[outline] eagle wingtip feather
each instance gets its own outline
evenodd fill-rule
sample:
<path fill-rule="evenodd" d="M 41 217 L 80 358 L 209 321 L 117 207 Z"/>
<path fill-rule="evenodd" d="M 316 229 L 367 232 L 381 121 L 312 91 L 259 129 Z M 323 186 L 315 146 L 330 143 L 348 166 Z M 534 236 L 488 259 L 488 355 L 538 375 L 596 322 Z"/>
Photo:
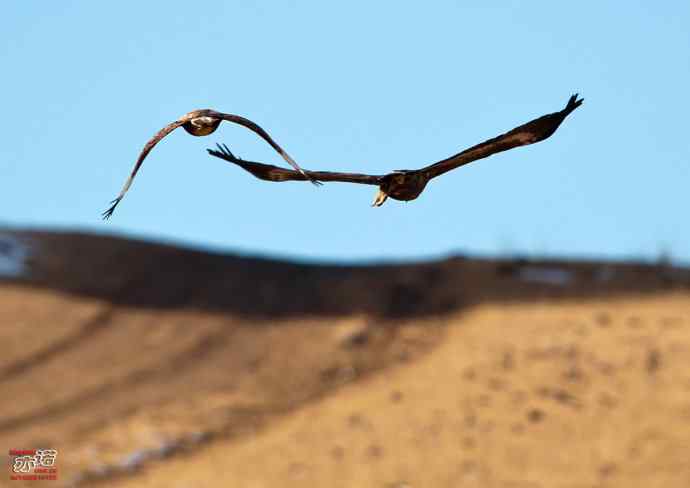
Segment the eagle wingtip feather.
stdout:
<path fill-rule="evenodd" d="M 578 100 L 579 94 L 580 93 L 575 93 L 570 97 L 566 106 L 564 110 L 566 114 L 566 115 L 570 113 L 577 108 L 583 104 L 584 98 L 579 98 Z"/>
<path fill-rule="evenodd" d="M 103 220 L 109 220 L 113 214 L 115 210 L 115 209 L 122 199 L 118 197 L 110 202 L 111 206 L 105 211 L 101 214 Z"/>

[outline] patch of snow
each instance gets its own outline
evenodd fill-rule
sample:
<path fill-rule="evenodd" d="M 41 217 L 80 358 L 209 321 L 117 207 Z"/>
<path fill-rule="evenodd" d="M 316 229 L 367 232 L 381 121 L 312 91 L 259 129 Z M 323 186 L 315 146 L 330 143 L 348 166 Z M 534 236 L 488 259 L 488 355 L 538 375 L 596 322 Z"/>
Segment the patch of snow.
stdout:
<path fill-rule="evenodd" d="M 196 432 L 174 439 L 163 439 L 157 445 L 150 447 L 144 447 L 129 452 L 112 464 L 97 463 L 92 465 L 83 472 L 77 474 L 71 478 L 66 486 L 74 487 L 79 486 L 95 479 L 103 479 L 126 472 L 132 473 L 137 471 L 150 461 L 164 459 L 188 448 L 192 445 L 202 442 L 210 438 L 210 432 Z"/>
<path fill-rule="evenodd" d="M 113 467 L 103 463 L 100 463 L 95 465 L 91 468 L 91 472 L 97 476 L 101 477 L 105 477 L 113 473 Z"/>
<path fill-rule="evenodd" d="M 191 442 L 197 442 L 205 438 L 205 434 L 196 437 L 193 433 L 189 438 L 182 438 L 174 440 L 167 440 L 162 442 L 156 447 L 142 449 L 131 452 L 122 458 L 117 464 L 119 469 L 127 471 L 134 471 L 138 469 L 145 463 L 152 459 L 162 459 L 167 457 L 182 449 Z"/>
<path fill-rule="evenodd" d="M 127 455 L 118 463 L 119 467 L 125 470 L 129 471 L 133 471 L 139 468 L 144 462 L 152 457 L 153 451 L 144 449 L 145 450 L 141 450 L 135 451 Z"/>
<path fill-rule="evenodd" d="M 600 282 L 609 282 L 615 278 L 615 271 L 612 267 L 608 266 L 603 266 L 597 271 L 596 276 L 596 280 Z"/>
<path fill-rule="evenodd" d="M 566 286 L 574 282 L 574 276 L 571 271 L 557 268 L 552 268 L 532 266 L 528 266 L 520 269 L 519 274 L 519 278 L 524 281 L 528 282 L 553 285 L 558 286 Z"/>
<path fill-rule="evenodd" d="M 192 443 L 198 443 L 202 442 L 206 440 L 211 436 L 208 432 L 198 431 L 194 431 L 189 437 L 189 441 Z"/>
<path fill-rule="evenodd" d="M 179 442 L 171 441 L 163 441 L 160 445 L 155 451 L 155 456 L 162 459 L 174 454 L 174 452 L 182 447 L 182 444 L 178 441 Z"/>
<path fill-rule="evenodd" d="M 26 261 L 30 254 L 30 250 L 27 244 L 10 233 L 0 232 L 0 277 L 7 277 L 12 278 L 24 276 L 27 272 L 26 267 Z"/>

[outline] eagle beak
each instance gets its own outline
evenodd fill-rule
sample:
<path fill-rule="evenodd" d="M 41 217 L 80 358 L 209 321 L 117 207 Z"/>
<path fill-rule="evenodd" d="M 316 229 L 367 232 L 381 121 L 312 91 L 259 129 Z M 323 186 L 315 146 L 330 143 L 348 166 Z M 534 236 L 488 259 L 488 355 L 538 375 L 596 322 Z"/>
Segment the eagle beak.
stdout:
<path fill-rule="evenodd" d="M 383 190 L 379 189 L 379 191 L 375 198 L 373 203 L 372 204 L 373 207 L 380 207 L 385 202 L 388 197 L 387 192 L 386 194 Z"/>

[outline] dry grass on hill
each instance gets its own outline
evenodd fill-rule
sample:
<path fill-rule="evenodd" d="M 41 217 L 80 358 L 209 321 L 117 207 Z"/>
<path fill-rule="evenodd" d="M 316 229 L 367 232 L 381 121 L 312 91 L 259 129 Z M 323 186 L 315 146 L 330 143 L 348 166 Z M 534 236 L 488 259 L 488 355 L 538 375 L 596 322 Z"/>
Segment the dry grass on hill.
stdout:
<path fill-rule="evenodd" d="M 24 276 L 0 281 L 0 438 L 6 449 L 47 446 L 59 449 L 60 485 L 131 487 L 289 486 L 572 488 L 601 486 L 682 488 L 690 485 L 686 448 L 690 441 L 690 272 L 667 267 L 617 264 L 472 260 L 459 258 L 411 265 L 320 266 L 203 253 L 133 241 L 74 234 L 11 233 L 30 248 Z"/>

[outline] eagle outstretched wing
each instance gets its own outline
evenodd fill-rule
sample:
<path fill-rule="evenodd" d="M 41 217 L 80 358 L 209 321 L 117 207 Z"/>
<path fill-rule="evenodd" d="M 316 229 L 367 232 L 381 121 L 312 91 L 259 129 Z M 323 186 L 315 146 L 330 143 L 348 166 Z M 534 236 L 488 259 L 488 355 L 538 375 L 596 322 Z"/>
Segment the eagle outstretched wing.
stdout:
<path fill-rule="evenodd" d="M 122 189 L 116 198 L 110 202 L 111 204 L 109 208 L 102 214 L 102 217 L 107 220 L 111 217 L 115 209 L 122 199 L 130 187 L 145 158 L 155 145 L 163 138 L 177 128 L 183 125 L 184 121 L 182 118 L 167 125 L 153 136 L 145 145 L 136 161 L 135 165 L 125 183 Z"/>
<path fill-rule="evenodd" d="M 109 219 L 118 205 L 129 189 L 144 160 L 156 144 L 174 130 L 182 126 L 190 133 L 196 135 L 206 135 L 212 133 L 223 120 L 243 126 L 254 132 L 267 142 L 289 164 L 297 171 L 306 176 L 306 174 L 302 169 L 281 146 L 277 144 L 269 134 L 261 126 L 246 118 L 238 115 L 223 113 L 208 109 L 191 111 L 177 120 L 167 125 L 155 134 L 145 145 L 139 155 L 133 169 L 117 197 L 111 201 L 111 206 L 101 215 L 105 219 Z M 210 125 L 203 128 L 206 132 L 196 132 L 192 124 L 199 119 L 207 120 Z M 306 177 L 315 184 L 320 184 L 317 180 Z"/>
<path fill-rule="evenodd" d="M 250 120 L 238 115 L 222 113 L 217 112 L 217 115 L 223 120 L 235 123 L 244 126 L 257 134 L 267 142 L 275 151 L 279 153 L 281 157 L 297 171 L 308 179 L 312 183 L 316 185 L 320 185 L 319 181 L 308 176 L 306 172 L 298 165 L 282 147 L 278 145 L 266 131 L 257 124 Z"/>
<path fill-rule="evenodd" d="M 477 160 L 485 158 L 499 152 L 505 151 L 520 146 L 532 144 L 543 140 L 552 135 L 567 116 L 583 103 L 583 99 L 578 99 L 578 93 L 571 96 L 565 108 L 561 111 L 545 115 L 520 126 L 506 133 L 476 145 L 448 158 L 421 169 L 429 179 L 439 176 L 451 170 Z"/>
<path fill-rule="evenodd" d="M 235 164 L 239 166 L 259 179 L 275 182 L 292 181 L 305 181 L 311 179 L 315 179 L 322 182 L 345 182 L 374 185 L 378 185 L 383 175 L 374 175 L 351 173 L 319 171 L 304 170 L 306 175 L 296 171 L 263 163 L 244 160 L 235 156 L 225 145 L 216 144 L 217 150 L 211 149 L 207 149 L 209 154 Z"/>
<path fill-rule="evenodd" d="M 396 171 L 383 175 L 375 175 L 317 171 L 308 171 L 300 172 L 263 163 L 243 160 L 234 156 L 226 146 L 217 145 L 218 150 L 208 149 L 209 154 L 237 165 L 260 179 L 273 182 L 294 181 L 302 181 L 313 178 L 322 181 L 348 182 L 362 184 L 379 185 L 380 189 L 373 206 L 379 206 L 389 197 L 399 200 L 411 200 L 417 198 L 430 180 L 451 170 L 499 152 L 541 141 L 551 136 L 569 114 L 582 104 L 583 100 L 576 94 L 570 97 L 565 108 L 560 111 L 542 116 L 501 135 L 471 147 L 451 157 L 417 170 Z"/>

